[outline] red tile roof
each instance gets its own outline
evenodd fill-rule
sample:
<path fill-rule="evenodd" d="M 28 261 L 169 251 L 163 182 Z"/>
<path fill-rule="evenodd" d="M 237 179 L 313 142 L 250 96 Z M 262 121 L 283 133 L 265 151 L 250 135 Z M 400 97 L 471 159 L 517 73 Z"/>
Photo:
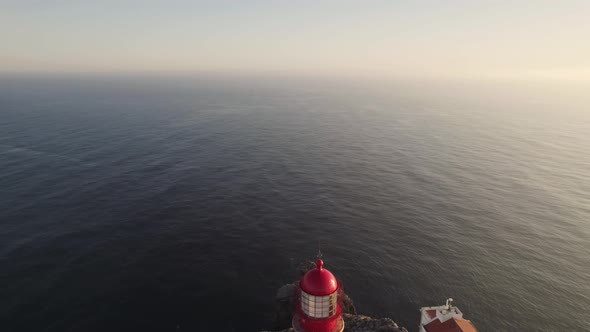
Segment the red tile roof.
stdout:
<path fill-rule="evenodd" d="M 432 319 L 436 317 L 436 309 L 431 309 L 429 310 L 425 310 L 426 313 L 430 319 Z"/>
<path fill-rule="evenodd" d="M 452 318 L 442 323 L 437 319 L 425 325 L 424 327 L 427 332 L 477 332 L 477 330 L 472 323 L 468 320 L 459 320 Z"/>

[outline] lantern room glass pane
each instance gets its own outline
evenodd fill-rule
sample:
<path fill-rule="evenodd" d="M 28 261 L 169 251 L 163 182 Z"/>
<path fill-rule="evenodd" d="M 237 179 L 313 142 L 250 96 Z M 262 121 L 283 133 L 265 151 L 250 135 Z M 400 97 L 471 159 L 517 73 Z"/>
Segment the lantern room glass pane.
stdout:
<path fill-rule="evenodd" d="M 301 308 L 303 312 L 307 315 L 311 317 L 318 318 L 326 318 L 331 316 L 336 313 L 337 292 L 326 296 L 314 296 L 303 291 L 301 291 Z"/>

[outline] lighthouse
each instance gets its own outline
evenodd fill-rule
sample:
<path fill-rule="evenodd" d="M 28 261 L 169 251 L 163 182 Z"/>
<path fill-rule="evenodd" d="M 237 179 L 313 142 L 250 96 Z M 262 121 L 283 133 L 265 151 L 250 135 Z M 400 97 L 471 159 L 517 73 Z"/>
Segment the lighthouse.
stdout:
<path fill-rule="evenodd" d="M 344 324 L 340 302 L 341 298 L 340 286 L 338 281 L 332 273 L 323 267 L 323 262 L 319 257 L 316 261 L 316 268 L 309 270 L 300 280 L 296 295 L 296 309 L 293 319 L 293 328 L 298 332 L 342 332 L 344 328 Z"/>

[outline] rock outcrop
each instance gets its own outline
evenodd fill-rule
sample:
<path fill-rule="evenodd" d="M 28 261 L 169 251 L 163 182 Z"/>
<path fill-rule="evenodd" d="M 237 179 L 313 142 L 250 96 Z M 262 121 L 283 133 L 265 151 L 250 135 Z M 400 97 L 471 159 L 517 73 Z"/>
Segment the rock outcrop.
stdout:
<path fill-rule="evenodd" d="M 392 319 L 388 318 L 374 318 L 362 315 L 342 314 L 345 322 L 345 327 L 344 332 L 409 332 L 404 328 L 398 326 Z"/>

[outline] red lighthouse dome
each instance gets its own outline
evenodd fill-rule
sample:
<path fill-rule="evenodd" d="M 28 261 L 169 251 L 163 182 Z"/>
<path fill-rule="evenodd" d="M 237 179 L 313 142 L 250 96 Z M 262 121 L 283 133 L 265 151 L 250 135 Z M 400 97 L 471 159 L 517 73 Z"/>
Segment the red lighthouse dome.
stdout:
<path fill-rule="evenodd" d="M 323 262 L 321 259 L 317 259 L 316 264 L 316 268 L 309 271 L 304 275 L 300 282 L 300 286 L 302 290 L 309 294 L 312 294 L 318 296 L 328 295 L 333 293 L 337 291 L 338 287 L 338 283 L 336 278 L 331 272 L 323 268 Z"/>
<path fill-rule="evenodd" d="M 297 293 L 297 301 L 296 310 L 293 320 L 293 327 L 298 332 L 340 332 L 344 330 L 344 325 L 340 303 L 339 289 L 339 283 L 333 274 L 329 271 L 323 268 L 323 261 L 318 258 L 316 262 L 316 268 L 309 271 L 304 275 L 300 281 Z"/>

